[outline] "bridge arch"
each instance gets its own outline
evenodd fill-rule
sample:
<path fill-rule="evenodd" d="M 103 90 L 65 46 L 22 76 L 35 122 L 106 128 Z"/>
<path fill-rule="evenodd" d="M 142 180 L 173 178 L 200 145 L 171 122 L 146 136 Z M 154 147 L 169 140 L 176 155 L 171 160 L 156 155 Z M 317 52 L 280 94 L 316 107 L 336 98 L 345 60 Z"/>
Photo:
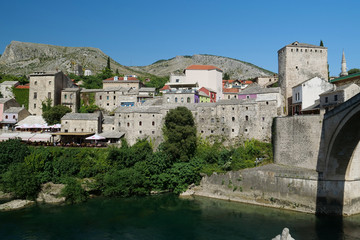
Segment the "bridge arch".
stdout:
<path fill-rule="evenodd" d="M 360 148 L 359 144 L 360 138 L 360 102 L 357 102 L 342 118 L 338 118 L 333 119 L 333 122 L 337 122 L 338 124 L 330 138 L 330 140 L 326 155 L 326 164 L 324 176 L 327 180 L 353 180 L 357 179 L 360 180 Z M 326 131 L 331 129 L 323 129 Z"/>

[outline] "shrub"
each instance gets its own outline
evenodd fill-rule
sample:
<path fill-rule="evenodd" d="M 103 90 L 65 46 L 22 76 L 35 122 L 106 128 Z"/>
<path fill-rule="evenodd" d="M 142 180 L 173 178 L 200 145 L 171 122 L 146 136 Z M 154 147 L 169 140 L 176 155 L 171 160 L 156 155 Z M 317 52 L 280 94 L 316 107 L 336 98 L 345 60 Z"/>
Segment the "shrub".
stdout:
<path fill-rule="evenodd" d="M 4 192 L 10 192 L 14 193 L 15 197 L 23 199 L 28 199 L 32 200 L 36 198 L 37 195 L 40 190 L 40 183 L 37 177 L 25 163 L 17 163 L 10 166 L 8 171 L 2 175 L 2 184 Z"/>
<path fill-rule="evenodd" d="M 87 200 L 88 198 L 88 194 L 82 187 L 79 181 L 78 181 L 74 178 L 68 178 L 66 181 L 66 185 L 62 190 L 61 194 L 65 197 L 67 203 L 73 204 L 83 202 Z"/>
<path fill-rule="evenodd" d="M 9 140 L 2 142 L 0 142 L 0 174 L 6 172 L 10 164 L 22 162 L 26 156 L 30 153 L 29 148 L 19 140 L 17 139 L 9 139 Z"/>

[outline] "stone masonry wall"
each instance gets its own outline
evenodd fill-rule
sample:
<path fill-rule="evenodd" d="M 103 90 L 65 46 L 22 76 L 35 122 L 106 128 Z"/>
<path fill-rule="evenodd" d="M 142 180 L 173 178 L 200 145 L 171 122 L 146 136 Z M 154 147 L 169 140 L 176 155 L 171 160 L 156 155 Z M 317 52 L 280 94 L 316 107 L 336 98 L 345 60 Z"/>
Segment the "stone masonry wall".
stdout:
<path fill-rule="evenodd" d="M 283 117 L 279 117 L 274 120 L 274 132 L 277 132 L 273 135 L 274 143 L 274 159 L 275 163 L 279 164 L 302 167 L 315 170 L 318 160 L 318 156 L 320 145 L 323 115 L 299 115 L 301 116 Z"/>

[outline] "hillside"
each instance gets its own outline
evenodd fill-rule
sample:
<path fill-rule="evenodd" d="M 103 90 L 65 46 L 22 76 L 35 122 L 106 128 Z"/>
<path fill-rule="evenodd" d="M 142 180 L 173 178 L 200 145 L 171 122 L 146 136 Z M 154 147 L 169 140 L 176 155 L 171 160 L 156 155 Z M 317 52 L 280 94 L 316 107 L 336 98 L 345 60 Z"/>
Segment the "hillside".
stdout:
<path fill-rule="evenodd" d="M 75 64 L 79 64 L 85 69 L 90 69 L 95 73 L 100 71 L 106 66 L 108 56 L 99 49 L 87 47 L 66 47 L 42 44 L 13 41 L 6 47 L 4 52 L 0 57 L 0 72 L 17 75 L 29 74 L 36 71 L 48 71 L 61 70 L 67 73 L 72 72 Z M 111 67 L 115 72 L 116 68 L 120 74 L 135 74 L 142 77 L 168 76 L 172 73 L 178 74 L 182 73 L 184 69 L 190 65 L 195 64 L 213 65 L 219 67 L 233 79 L 246 79 L 273 74 L 273 73 L 249 63 L 238 60 L 225 57 L 209 55 L 195 55 L 191 56 L 179 56 L 166 60 L 160 60 L 148 66 L 134 66 L 128 67 L 120 64 L 111 59 Z"/>
<path fill-rule="evenodd" d="M 247 79 L 256 77 L 261 76 L 272 75 L 274 73 L 256 66 L 250 63 L 245 62 L 235 59 L 225 57 L 210 55 L 202 55 L 184 56 L 177 56 L 173 58 L 166 60 L 160 60 L 152 64 L 147 66 L 137 67 L 134 66 L 128 67 L 137 71 L 146 72 L 154 75 L 161 76 L 169 76 L 171 73 L 180 74 L 182 73 L 184 69 L 190 65 L 196 64 L 205 65 L 213 65 L 222 69 L 224 73 L 228 73 L 232 79 Z"/>
<path fill-rule="evenodd" d="M 72 71 L 74 64 L 80 64 L 84 68 L 92 70 L 93 72 L 97 72 L 103 69 L 106 65 L 108 56 L 101 51 L 100 49 L 87 47 L 66 47 L 42 44 L 18 42 L 19 41 L 12 41 L 6 48 L 0 59 L 0 72 L 17 75 L 22 74 L 29 74 L 35 71 L 53 71 L 57 69 L 67 72 Z M 131 73 L 127 68 L 112 60 L 111 65 L 112 69 L 118 69 L 119 73 L 129 74 Z"/>

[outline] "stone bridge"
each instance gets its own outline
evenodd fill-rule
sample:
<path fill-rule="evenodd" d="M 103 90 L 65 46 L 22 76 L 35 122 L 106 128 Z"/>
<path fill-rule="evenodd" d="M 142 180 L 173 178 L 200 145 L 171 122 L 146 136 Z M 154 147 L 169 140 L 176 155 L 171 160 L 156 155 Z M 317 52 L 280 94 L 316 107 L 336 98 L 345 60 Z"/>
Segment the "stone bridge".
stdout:
<path fill-rule="evenodd" d="M 346 102 L 340 105 L 331 111 L 327 112 L 324 116 L 321 134 L 321 138 L 317 165 L 316 169 L 319 175 L 317 195 L 317 213 L 349 215 L 360 212 L 360 122 L 360 93 Z"/>

